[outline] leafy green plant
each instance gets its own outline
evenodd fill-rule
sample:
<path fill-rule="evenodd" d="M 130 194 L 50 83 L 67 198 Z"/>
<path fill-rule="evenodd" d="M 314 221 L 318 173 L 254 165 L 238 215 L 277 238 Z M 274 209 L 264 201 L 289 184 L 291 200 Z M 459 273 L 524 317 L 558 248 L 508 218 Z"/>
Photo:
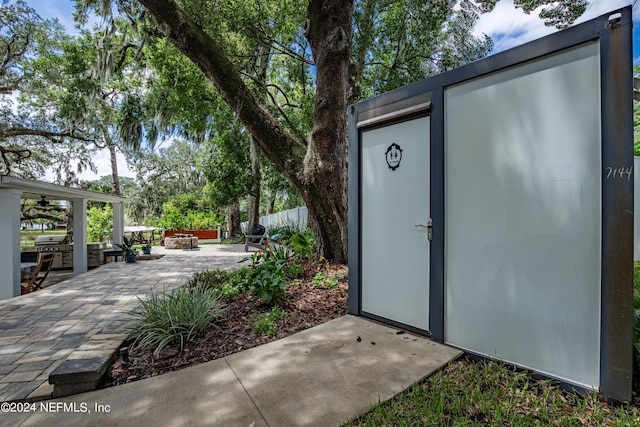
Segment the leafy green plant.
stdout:
<path fill-rule="evenodd" d="M 136 349 L 153 349 L 156 357 L 167 344 L 178 342 L 181 350 L 187 342 L 200 333 L 214 326 L 224 313 L 220 303 L 220 295 L 216 289 L 203 286 L 195 287 L 180 287 L 169 292 L 165 291 L 158 293 L 152 292 L 146 299 L 139 298 L 140 304 L 139 308 L 128 313 L 129 318 L 126 330 L 129 337 L 132 341 L 131 348 Z"/>
<path fill-rule="evenodd" d="M 225 286 L 236 289 L 240 292 L 245 292 L 250 290 L 252 283 L 252 279 L 254 272 L 252 269 L 246 268 L 240 268 L 242 269 L 235 270 L 230 273 L 228 281 Z"/>
<path fill-rule="evenodd" d="M 285 281 L 286 277 L 283 270 L 284 262 L 280 261 L 276 262 L 270 261 L 264 261 L 259 267 L 254 270 L 252 288 L 253 293 L 259 297 L 268 305 L 280 305 L 285 294 L 286 286 Z"/>
<path fill-rule="evenodd" d="M 256 314 L 254 317 L 253 329 L 256 334 L 261 335 L 266 335 L 270 337 L 276 336 L 277 332 L 277 321 L 281 319 L 286 315 L 286 311 L 279 307 L 273 307 L 269 313 L 261 314 Z"/>
<path fill-rule="evenodd" d="M 287 279 L 293 279 L 297 277 L 302 273 L 303 269 L 299 262 L 299 257 L 294 250 L 284 245 L 273 245 L 268 246 L 263 249 L 264 259 L 265 261 L 272 262 L 282 265 L 282 268 Z"/>
<path fill-rule="evenodd" d="M 212 229 L 217 227 L 224 222 L 221 216 L 207 198 L 195 193 L 176 195 L 163 205 L 163 213 L 157 224 L 168 230 L 207 229 Z"/>
<path fill-rule="evenodd" d="M 308 258 L 310 260 L 315 250 L 316 246 L 312 231 L 308 229 L 304 231 L 298 231 L 292 235 L 291 240 L 291 244 L 299 254 Z"/>
<path fill-rule="evenodd" d="M 244 290 L 249 288 L 245 285 L 233 280 L 233 278 L 238 275 L 228 270 L 217 269 L 215 270 L 198 272 L 194 273 L 187 283 L 187 286 L 194 287 L 202 286 L 214 289 L 221 295 L 228 298 L 232 298 Z"/>
<path fill-rule="evenodd" d="M 296 255 L 294 251 L 286 246 L 282 245 L 273 245 L 273 244 L 264 248 L 263 252 L 266 259 L 276 262 L 282 261 L 287 262 L 291 259 Z"/>
<path fill-rule="evenodd" d="M 316 275 L 312 281 L 312 285 L 321 287 L 325 289 L 334 289 L 338 287 L 339 282 L 337 279 L 331 278 L 326 275 L 319 270 Z"/>
<path fill-rule="evenodd" d="M 216 269 L 211 271 L 207 270 L 194 273 L 188 281 L 187 286 L 191 287 L 195 287 L 202 286 L 211 288 L 216 289 L 221 289 L 224 284 L 228 282 L 231 275 L 229 271 L 220 269 Z"/>
<path fill-rule="evenodd" d="M 135 247 L 130 240 L 129 241 L 125 235 L 122 239 L 123 243 L 114 245 L 121 249 L 125 255 L 138 255 L 138 253 Z"/>
<path fill-rule="evenodd" d="M 303 266 L 299 263 L 297 259 L 293 259 L 284 266 L 284 272 L 288 280 L 289 279 L 296 279 L 301 275 L 304 270 Z"/>
<path fill-rule="evenodd" d="M 258 296 L 268 305 L 276 305 L 280 304 L 285 293 L 286 287 L 285 281 L 286 277 L 284 269 L 288 262 L 273 255 L 271 250 L 268 246 L 265 250 L 260 250 L 248 257 L 240 261 L 241 263 L 250 259 L 252 263 L 248 279 L 250 288 L 253 293 Z"/>
<path fill-rule="evenodd" d="M 300 229 L 298 225 L 288 223 L 281 225 L 276 226 L 268 228 L 268 235 L 270 236 L 279 235 L 277 241 L 279 244 L 286 245 L 290 244 L 292 236 L 296 233 L 300 231 Z"/>
<path fill-rule="evenodd" d="M 105 236 L 111 233 L 113 213 L 110 203 L 103 208 L 97 207 L 92 207 L 87 210 L 87 239 L 92 242 L 102 242 Z"/>

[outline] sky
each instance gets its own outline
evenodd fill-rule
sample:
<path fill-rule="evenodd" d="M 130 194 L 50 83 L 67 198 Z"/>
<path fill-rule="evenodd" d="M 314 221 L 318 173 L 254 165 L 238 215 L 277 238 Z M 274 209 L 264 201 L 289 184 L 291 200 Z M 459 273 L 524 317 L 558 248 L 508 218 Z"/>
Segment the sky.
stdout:
<path fill-rule="evenodd" d="M 513 0 L 500 0 L 493 12 L 483 15 L 479 20 L 474 31 L 475 35 L 486 34 L 492 38 L 495 44 L 494 53 L 509 49 L 539 38 L 557 31 L 554 27 L 546 27 L 542 21 L 537 17 L 537 13 L 526 14 L 520 9 L 516 9 L 513 4 Z M 634 36 L 634 63 L 640 65 L 640 0 L 590 0 L 587 10 L 577 23 L 583 22 L 620 8 L 633 4 Z M 28 4 L 34 8 L 42 18 L 47 19 L 57 18 L 71 33 L 75 32 L 75 25 L 72 15 L 74 8 L 72 0 L 25 0 Z M 90 172 L 86 172 L 80 175 L 81 179 L 94 180 L 102 176 L 111 174 L 109 152 L 104 150 L 94 159 L 99 171 L 97 175 Z M 127 167 L 124 157 L 120 154 L 118 158 L 118 171 L 121 176 L 135 176 Z"/>

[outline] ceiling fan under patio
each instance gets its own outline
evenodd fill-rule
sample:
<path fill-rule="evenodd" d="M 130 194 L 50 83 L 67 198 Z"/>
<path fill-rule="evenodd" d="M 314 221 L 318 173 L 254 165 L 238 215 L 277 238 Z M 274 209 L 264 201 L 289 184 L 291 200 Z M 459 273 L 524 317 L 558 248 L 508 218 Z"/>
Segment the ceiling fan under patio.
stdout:
<path fill-rule="evenodd" d="M 45 200 L 46 198 L 46 196 L 41 196 L 41 200 L 37 201 L 37 204 L 43 208 L 49 205 L 49 201 Z"/>

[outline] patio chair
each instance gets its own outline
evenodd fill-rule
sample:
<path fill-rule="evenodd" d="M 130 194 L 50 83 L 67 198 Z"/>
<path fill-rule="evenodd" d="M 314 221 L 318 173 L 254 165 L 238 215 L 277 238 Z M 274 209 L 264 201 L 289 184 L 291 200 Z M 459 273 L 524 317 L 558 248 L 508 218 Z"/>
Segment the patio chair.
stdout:
<path fill-rule="evenodd" d="M 248 252 L 248 248 L 251 246 L 259 249 L 263 249 L 263 242 L 267 237 L 267 235 L 265 227 L 259 224 L 255 224 L 251 229 L 251 233 L 245 236 L 245 252 Z"/>
<path fill-rule="evenodd" d="M 22 294 L 29 293 L 41 288 L 44 281 L 47 277 L 53 264 L 54 257 L 54 253 L 42 253 L 38 258 L 38 264 L 33 271 L 23 271 L 21 274 L 21 278 Z"/>

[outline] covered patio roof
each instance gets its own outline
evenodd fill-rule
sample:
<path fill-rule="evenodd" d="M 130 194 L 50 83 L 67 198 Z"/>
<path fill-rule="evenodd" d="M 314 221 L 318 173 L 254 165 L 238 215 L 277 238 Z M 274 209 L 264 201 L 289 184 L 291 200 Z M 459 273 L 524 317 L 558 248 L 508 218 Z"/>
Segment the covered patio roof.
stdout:
<path fill-rule="evenodd" d="M 73 218 L 74 240 L 73 263 L 74 275 L 82 274 L 87 271 L 87 250 L 86 221 L 87 201 L 94 201 L 111 203 L 113 207 L 113 243 L 121 243 L 124 230 L 124 203 L 127 199 L 123 197 L 74 188 L 38 181 L 15 177 L 8 175 L 0 175 L 0 245 L 2 252 L 0 259 L 0 271 L 8 273 L 0 275 L 0 299 L 7 299 L 21 294 L 20 281 L 20 226 L 21 222 L 20 199 L 39 199 L 44 196 L 49 200 L 65 200 L 72 204 L 74 213 Z"/>
<path fill-rule="evenodd" d="M 0 188 L 8 188 L 22 191 L 21 198 L 34 199 L 40 199 L 42 195 L 54 200 L 69 200 L 75 198 L 84 198 L 88 200 L 103 202 L 123 202 L 127 200 L 126 198 L 77 188 L 67 187 L 55 184 L 19 178 L 8 175 L 0 175 Z"/>

